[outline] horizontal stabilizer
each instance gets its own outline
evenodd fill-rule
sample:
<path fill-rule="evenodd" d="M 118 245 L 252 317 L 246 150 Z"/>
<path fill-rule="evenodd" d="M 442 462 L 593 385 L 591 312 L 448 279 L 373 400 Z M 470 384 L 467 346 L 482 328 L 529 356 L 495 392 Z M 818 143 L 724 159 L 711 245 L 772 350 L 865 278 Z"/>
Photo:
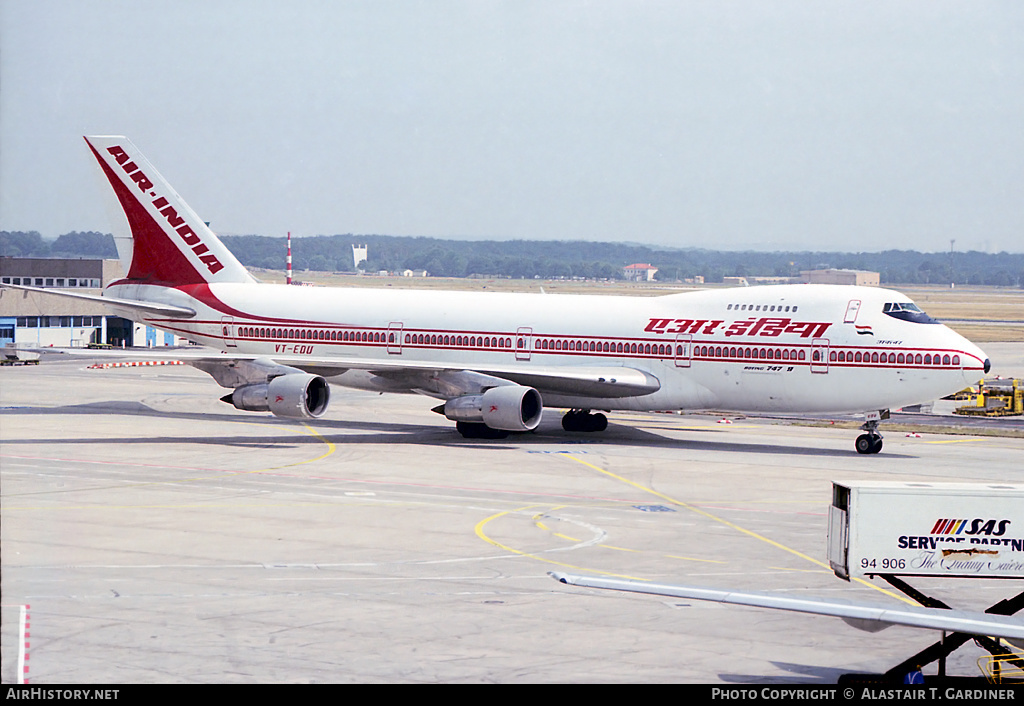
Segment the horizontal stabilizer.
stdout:
<path fill-rule="evenodd" d="M 107 296 L 87 294 L 63 290 L 8 284 L 4 283 L 1 287 L 44 294 L 97 302 L 109 306 L 133 310 L 145 315 L 158 315 L 179 318 L 190 318 L 195 316 L 196 312 L 192 309 L 166 304 L 125 299 Z"/>

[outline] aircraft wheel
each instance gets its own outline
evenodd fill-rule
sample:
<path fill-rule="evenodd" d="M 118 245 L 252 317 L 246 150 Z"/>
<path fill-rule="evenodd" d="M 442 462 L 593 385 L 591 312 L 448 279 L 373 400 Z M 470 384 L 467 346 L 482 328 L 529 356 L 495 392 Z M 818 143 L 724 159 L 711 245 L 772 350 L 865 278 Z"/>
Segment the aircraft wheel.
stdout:
<path fill-rule="evenodd" d="M 869 454 L 874 452 L 874 444 L 871 436 L 867 434 L 862 434 L 856 439 L 855 446 L 856 449 L 859 454 Z"/>
<path fill-rule="evenodd" d="M 576 432 L 598 432 L 603 431 L 607 428 L 608 422 L 607 418 L 603 413 L 593 414 L 583 411 L 573 410 L 564 414 L 561 421 L 562 427 L 565 431 Z"/>
<path fill-rule="evenodd" d="M 456 430 L 465 438 L 470 439 L 503 439 L 509 437 L 509 432 L 504 430 L 493 429 L 482 423 L 460 422 L 456 422 Z"/>
<path fill-rule="evenodd" d="M 578 431 L 582 431 L 581 424 L 582 413 L 577 411 L 569 411 L 561 418 L 561 425 L 564 430 L 569 432 Z"/>
<path fill-rule="evenodd" d="M 875 454 L 879 453 L 883 446 L 883 442 L 882 437 L 878 436 L 874 436 L 872 447 L 869 453 Z"/>

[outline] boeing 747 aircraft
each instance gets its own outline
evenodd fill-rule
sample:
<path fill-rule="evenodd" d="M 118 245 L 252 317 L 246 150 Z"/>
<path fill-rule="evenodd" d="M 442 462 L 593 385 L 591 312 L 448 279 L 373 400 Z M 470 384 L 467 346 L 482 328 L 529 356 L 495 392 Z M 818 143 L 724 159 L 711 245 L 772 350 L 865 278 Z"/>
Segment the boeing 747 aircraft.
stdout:
<path fill-rule="evenodd" d="M 184 358 L 232 391 L 222 398 L 240 410 L 267 411 L 282 417 L 315 418 L 326 412 L 331 384 L 384 392 L 419 393 L 442 401 L 434 410 L 453 420 L 462 436 L 493 438 L 537 428 L 544 407 L 569 408 L 561 423 L 567 432 L 601 431 L 608 425 L 602 410 L 714 410 L 759 413 L 865 413 L 867 420 L 855 444 L 858 453 L 877 453 L 883 445 L 877 426 L 887 409 L 927 401 L 960 389 L 991 368 L 980 348 L 922 312 L 909 298 L 893 290 L 847 286 L 789 285 L 696 291 L 651 298 L 293 287 L 258 283 L 129 140 L 120 136 L 90 136 L 85 138 L 120 206 L 114 236 L 126 278 L 110 283 L 100 298 L 115 314 L 168 331 L 222 351 Z"/>

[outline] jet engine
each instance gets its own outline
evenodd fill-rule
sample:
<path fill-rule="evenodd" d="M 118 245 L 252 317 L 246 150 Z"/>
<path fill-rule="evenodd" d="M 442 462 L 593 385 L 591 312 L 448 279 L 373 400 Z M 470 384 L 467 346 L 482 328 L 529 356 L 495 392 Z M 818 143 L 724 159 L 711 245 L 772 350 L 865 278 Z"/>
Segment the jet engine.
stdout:
<path fill-rule="evenodd" d="M 257 383 L 238 386 L 232 393 L 221 398 L 238 409 L 246 411 L 271 411 L 275 416 L 291 418 L 316 418 L 322 416 L 327 408 L 330 395 L 329 385 L 323 377 L 304 373 L 293 373 L 274 377 L 266 383 Z"/>
<path fill-rule="evenodd" d="M 531 431 L 537 427 L 541 418 L 543 405 L 540 394 L 534 388 L 518 385 L 510 385 L 489 388 L 479 395 L 467 395 L 449 399 L 443 407 L 443 413 L 448 419 L 458 422 L 481 423 L 492 429 L 507 431 Z"/>

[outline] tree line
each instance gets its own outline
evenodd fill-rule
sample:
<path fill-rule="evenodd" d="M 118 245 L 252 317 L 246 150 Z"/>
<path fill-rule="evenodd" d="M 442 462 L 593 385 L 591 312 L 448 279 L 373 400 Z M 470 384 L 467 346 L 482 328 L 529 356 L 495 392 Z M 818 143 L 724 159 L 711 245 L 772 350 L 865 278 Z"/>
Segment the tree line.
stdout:
<path fill-rule="evenodd" d="M 293 266 L 296 271 L 354 272 L 352 244 L 365 244 L 368 249 L 368 260 L 361 268 L 370 271 L 426 270 L 431 276 L 470 277 L 621 279 L 624 265 L 648 262 L 659 269 L 655 279 L 670 281 L 699 277 L 712 284 L 728 276 L 796 277 L 801 270 L 831 268 L 877 271 L 883 284 L 980 284 L 1024 288 L 1024 253 L 983 253 L 975 251 L 926 253 L 908 250 L 890 250 L 877 253 L 729 251 L 694 248 L 662 248 L 637 244 L 573 241 L 465 241 L 422 237 L 348 234 L 292 238 Z M 0 256 L 117 258 L 112 235 L 92 231 L 66 233 L 51 241 L 42 238 L 38 232 L 0 231 Z M 286 238 L 245 235 L 220 237 L 245 267 L 284 270 Z"/>

